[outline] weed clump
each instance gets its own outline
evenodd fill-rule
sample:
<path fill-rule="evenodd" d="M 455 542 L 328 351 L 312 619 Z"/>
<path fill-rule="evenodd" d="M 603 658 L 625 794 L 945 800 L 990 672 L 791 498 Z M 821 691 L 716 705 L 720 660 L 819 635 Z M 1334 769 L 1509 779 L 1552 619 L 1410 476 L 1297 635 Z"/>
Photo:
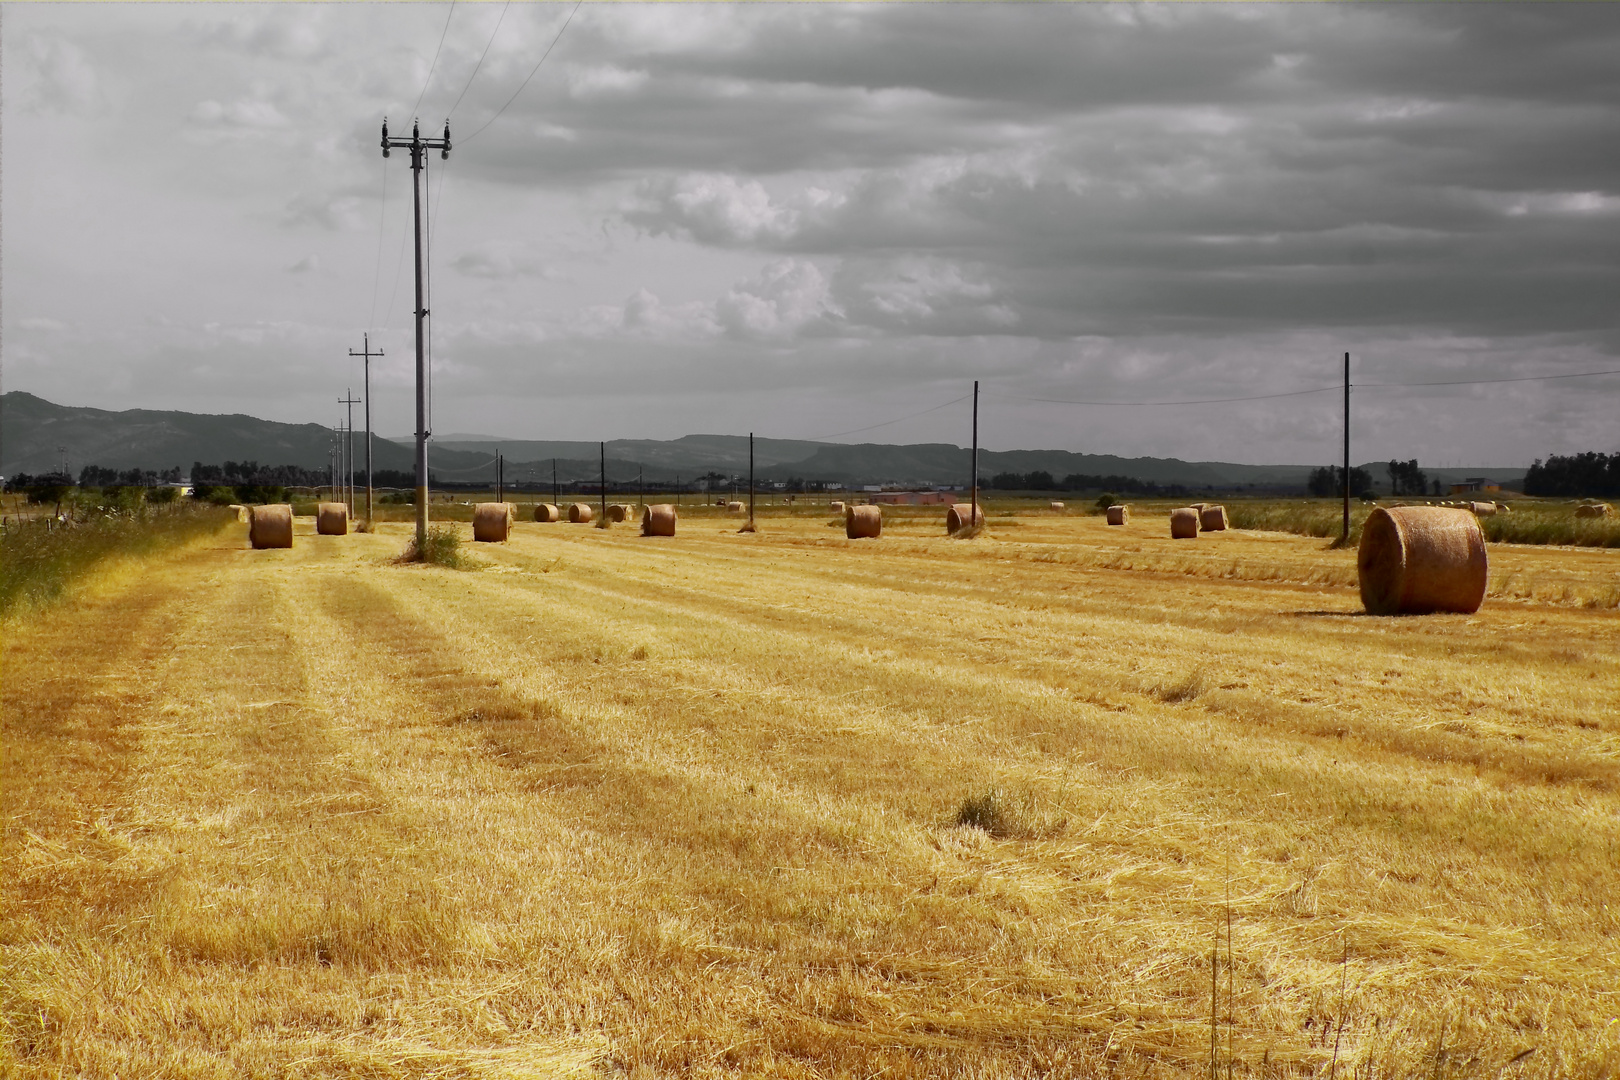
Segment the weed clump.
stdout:
<path fill-rule="evenodd" d="M 1003 837 L 1014 835 L 1021 831 L 1016 816 L 1011 808 L 993 787 L 980 796 L 971 796 L 963 800 L 957 811 L 954 822 L 957 827 L 977 828 L 992 836 Z"/>
<path fill-rule="evenodd" d="M 401 563 L 425 563 L 453 569 L 464 569 L 467 565 L 467 558 L 462 549 L 462 537 L 453 524 L 441 524 L 428 527 L 423 544 L 419 547 L 414 536 L 397 561 Z"/>
<path fill-rule="evenodd" d="M 1202 669 L 1197 669 L 1179 680 L 1165 681 L 1155 684 L 1149 692 L 1163 703 L 1176 704 L 1194 700 L 1203 694 L 1207 688 L 1206 678 Z"/>

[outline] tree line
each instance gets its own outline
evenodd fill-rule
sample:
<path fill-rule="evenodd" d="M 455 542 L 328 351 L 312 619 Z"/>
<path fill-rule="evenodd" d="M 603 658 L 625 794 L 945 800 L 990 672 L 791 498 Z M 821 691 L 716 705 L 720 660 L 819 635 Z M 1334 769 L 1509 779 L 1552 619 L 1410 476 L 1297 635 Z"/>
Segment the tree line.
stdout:
<path fill-rule="evenodd" d="M 1524 483 L 1525 494 L 1552 497 L 1620 496 L 1620 452 L 1609 454 L 1586 452 L 1569 456 L 1551 456 L 1544 462 L 1538 458 L 1527 472 Z"/>

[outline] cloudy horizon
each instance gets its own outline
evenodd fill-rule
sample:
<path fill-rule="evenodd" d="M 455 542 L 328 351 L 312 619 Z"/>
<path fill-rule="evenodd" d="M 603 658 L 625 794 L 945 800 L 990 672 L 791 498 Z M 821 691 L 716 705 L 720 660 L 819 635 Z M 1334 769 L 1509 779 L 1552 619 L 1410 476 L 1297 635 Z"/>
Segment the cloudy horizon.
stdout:
<path fill-rule="evenodd" d="M 563 5 L 490 3 L 392 5 L 84 5 L 8 7 L 3 13 L 3 386 L 74 406 L 171 408 L 334 424 L 364 335 L 387 353 L 374 372 L 374 427 L 396 435 L 413 427 L 409 155 L 380 156 L 379 124 L 405 136 L 417 101 L 425 135 L 452 125 L 451 160 L 429 160 L 435 429 L 529 439 L 673 438 L 696 432 L 886 442 L 968 442 L 965 394 L 982 380 L 981 440 L 988 447 L 1303 465 L 1338 459 L 1342 400 L 1334 387 L 1352 353 L 1354 459 L 1511 466 L 1556 453 L 1620 450 L 1620 376 L 1491 383 L 1620 368 L 1620 70 L 1620 5 Z"/>

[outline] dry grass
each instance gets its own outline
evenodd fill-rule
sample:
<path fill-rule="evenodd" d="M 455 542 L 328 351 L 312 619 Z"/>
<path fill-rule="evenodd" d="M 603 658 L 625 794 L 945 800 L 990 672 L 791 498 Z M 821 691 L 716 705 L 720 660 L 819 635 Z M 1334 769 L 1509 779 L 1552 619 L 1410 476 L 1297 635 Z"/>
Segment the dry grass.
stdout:
<path fill-rule="evenodd" d="M 1529 581 L 1522 597 L 1497 586 L 1478 615 L 1396 619 L 1360 616 L 1350 554 L 1301 537 L 1236 531 L 1174 546 L 1157 511 L 1112 531 L 1094 517 L 998 517 L 970 544 L 943 536 L 942 513 L 887 513 L 883 539 L 850 543 L 818 513 L 773 516 L 760 536 L 685 509 L 679 538 L 519 523 L 508 546 L 476 552 L 480 575 L 391 563 L 410 527 L 322 538 L 303 520 L 294 550 L 249 552 L 241 539 L 169 559 L 8 629 L 4 643 L 4 1067 L 20 1076 L 515 1076 L 585 1074 L 732 1076 L 1181 1076 L 1208 1072 L 1212 934 L 1230 904 L 1233 995 L 1221 970 L 1220 1058 L 1231 1040 L 1234 1076 L 1613 1076 L 1619 1068 L 1620 667 L 1616 612 L 1585 603 L 1620 572 L 1620 552 L 1492 548 L 1493 572 Z"/>

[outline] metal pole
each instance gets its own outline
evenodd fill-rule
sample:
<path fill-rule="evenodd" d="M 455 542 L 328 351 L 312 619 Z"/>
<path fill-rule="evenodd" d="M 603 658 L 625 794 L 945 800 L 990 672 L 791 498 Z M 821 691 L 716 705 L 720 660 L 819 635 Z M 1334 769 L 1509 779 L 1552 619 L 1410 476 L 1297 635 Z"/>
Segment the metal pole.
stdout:
<path fill-rule="evenodd" d="M 501 451 L 498 450 L 496 461 L 496 481 L 495 485 L 496 489 L 496 502 L 503 502 L 503 459 Z"/>
<path fill-rule="evenodd" d="M 367 481 L 366 488 L 366 520 L 368 528 L 373 519 L 372 439 L 369 379 L 369 361 L 374 356 L 380 357 L 384 355 L 381 349 L 375 355 L 369 351 L 369 331 L 364 336 L 363 353 L 355 354 L 351 348 L 349 352 L 350 357 L 361 356 L 364 360 L 364 388 L 366 433 L 365 444 L 365 457 Z"/>
<path fill-rule="evenodd" d="M 1350 519 L 1350 355 L 1347 351 L 1344 355 L 1344 409 L 1342 499 L 1343 504 L 1342 519 L 1342 544 L 1348 546 L 1351 526 Z"/>
<path fill-rule="evenodd" d="M 971 467 L 972 471 L 971 484 L 971 515 L 969 520 L 970 526 L 977 524 L 979 519 L 978 500 L 977 465 L 978 443 L 978 405 L 979 381 L 975 379 L 973 395 L 972 438 Z"/>
<path fill-rule="evenodd" d="M 638 511 L 644 511 L 644 496 L 643 467 L 638 464 Z"/>
<path fill-rule="evenodd" d="M 552 463 L 553 497 L 553 505 L 557 504 L 559 497 L 556 468 L 556 460 L 554 457 Z"/>
<path fill-rule="evenodd" d="M 606 522 L 605 497 L 606 492 L 605 481 L 605 442 L 599 442 L 600 466 L 599 495 L 601 519 Z"/>
<path fill-rule="evenodd" d="M 346 390 L 345 398 L 339 400 L 348 408 L 348 419 L 343 442 L 345 463 L 343 469 L 343 486 L 346 504 L 351 518 L 353 514 L 353 475 L 352 418 L 352 406 L 360 400 L 352 398 L 352 390 Z"/>
<path fill-rule="evenodd" d="M 754 435 L 750 431 L 749 440 L 749 459 L 750 463 L 749 486 L 749 522 L 752 527 L 754 522 L 755 506 L 755 474 L 754 451 Z"/>

